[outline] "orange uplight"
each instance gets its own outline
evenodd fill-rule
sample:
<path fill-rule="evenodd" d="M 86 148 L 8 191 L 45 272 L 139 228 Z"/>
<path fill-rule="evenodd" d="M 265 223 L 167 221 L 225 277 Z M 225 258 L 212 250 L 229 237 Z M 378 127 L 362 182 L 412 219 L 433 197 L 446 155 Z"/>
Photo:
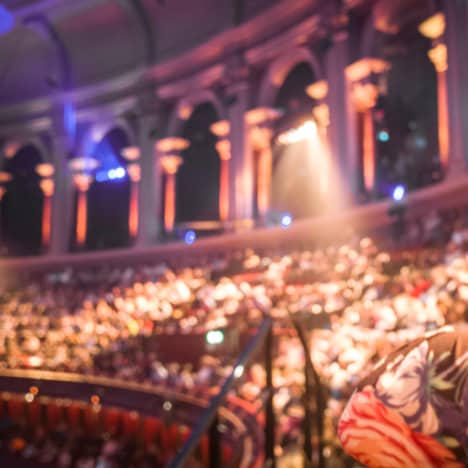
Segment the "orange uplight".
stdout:
<path fill-rule="evenodd" d="M 85 242 L 86 238 L 87 228 L 87 192 L 80 190 L 78 192 L 77 210 L 76 233 L 76 242 L 79 247 L 83 246 Z"/>
<path fill-rule="evenodd" d="M 50 242 L 51 232 L 51 211 L 52 213 L 51 204 L 51 197 L 45 195 L 43 203 L 42 224 L 41 228 L 42 238 L 42 243 L 43 247 L 48 247 Z"/>
<path fill-rule="evenodd" d="M 138 231 L 139 219 L 139 215 L 138 211 L 139 207 L 139 187 L 137 183 L 132 183 L 130 191 L 129 217 L 129 235 L 133 240 L 137 235 Z"/>
<path fill-rule="evenodd" d="M 363 113 L 363 168 L 364 184 L 367 191 L 371 192 L 374 186 L 375 170 L 375 152 L 374 131 L 374 127 L 372 111 L 369 109 Z"/>
<path fill-rule="evenodd" d="M 221 221 L 227 221 L 229 214 L 229 161 L 231 157 L 230 141 L 226 139 L 219 141 L 216 146 L 221 161 L 220 170 L 219 206 L 219 216 Z"/>
<path fill-rule="evenodd" d="M 172 232 L 174 227 L 175 215 L 175 174 L 171 173 L 167 173 L 166 176 L 165 199 L 164 225 L 166 232 Z"/>
<path fill-rule="evenodd" d="M 37 174 L 41 177 L 47 178 L 52 176 L 54 174 L 55 170 L 53 165 L 49 163 L 41 163 L 37 165 L 36 165 L 35 169 Z"/>

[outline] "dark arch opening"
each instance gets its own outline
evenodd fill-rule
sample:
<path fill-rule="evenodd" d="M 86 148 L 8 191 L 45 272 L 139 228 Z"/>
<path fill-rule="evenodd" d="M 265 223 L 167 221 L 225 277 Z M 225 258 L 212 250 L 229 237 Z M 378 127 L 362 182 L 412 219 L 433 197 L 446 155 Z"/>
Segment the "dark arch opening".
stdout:
<path fill-rule="evenodd" d="M 176 197 L 176 222 L 181 223 L 195 221 L 208 221 L 219 220 L 218 200 L 219 196 L 219 180 L 220 166 L 219 157 L 215 147 L 218 138 L 210 132 L 210 125 L 220 119 L 212 103 L 204 103 L 196 107 L 189 120 L 185 123 L 182 136 L 190 141 L 190 146 L 183 154 L 184 161 L 177 174 Z"/>
<path fill-rule="evenodd" d="M 307 141 L 285 146 L 280 144 L 275 140 L 273 148 L 274 153 L 273 164 L 272 197 L 272 208 L 277 217 L 285 212 L 289 213 L 295 218 L 306 218 L 312 216 L 319 211 L 318 186 L 318 179 L 320 175 L 315 166 Z M 316 76 L 308 63 L 304 62 L 299 64 L 291 70 L 279 91 L 274 105 L 283 111 L 284 115 L 276 124 L 276 134 L 288 129 L 296 127 L 308 120 L 312 120 L 312 109 L 315 101 L 306 92 L 306 87 L 316 80 Z"/>
<path fill-rule="evenodd" d="M 108 132 L 96 146 L 92 155 L 100 164 L 96 171 L 95 180 L 90 187 L 88 195 L 88 225 L 86 243 L 86 248 L 92 250 L 125 247 L 129 245 L 128 215 L 129 211 L 130 182 L 126 173 L 122 177 L 110 178 L 120 174 L 114 171 L 119 168 L 124 169 L 127 163 L 121 154 L 122 149 L 129 145 L 129 140 L 125 132 L 119 128 L 114 128 Z"/>
<path fill-rule="evenodd" d="M 442 178 L 438 145 L 437 90 L 437 74 L 427 54 L 431 43 L 417 31 L 417 23 L 411 23 L 404 26 L 397 35 L 385 36 L 380 48 L 380 56 L 392 64 L 387 76 L 386 92 L 380 97 L 374 113 L 377 147 L 377 187 L 380 196 L 390 196 L 396 184 L 403 184 L 410 190 L 419 188 L 435 183 Z"/>
<path fill-rule="evenodd" d="M 35 255 L 41 253 L 41 232 L 43 201 L 43 195 L 39 185 L 40 179 L 35 170 L 36 166 L 43 161 L 37 148 L 32 145 L 27 145 L 19 149 L 14 157 L 5 161 L 2 169 L 11 173 L 13 180 L 7 185 L 7 190 L 1 203 L 1 214 L 3 249 L 7 255 Z"/>

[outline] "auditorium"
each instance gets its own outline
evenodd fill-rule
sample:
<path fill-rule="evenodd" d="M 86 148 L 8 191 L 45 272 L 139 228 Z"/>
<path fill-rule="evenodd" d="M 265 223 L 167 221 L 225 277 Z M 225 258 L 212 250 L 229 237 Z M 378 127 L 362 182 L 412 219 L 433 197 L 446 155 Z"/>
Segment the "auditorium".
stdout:
<path fill-rule="evenodd" d="M 459 468 L 468 467 L 468 59 L 468 2 L 464 0 L 5 0 L 0 3 L 0 468 Z"/>

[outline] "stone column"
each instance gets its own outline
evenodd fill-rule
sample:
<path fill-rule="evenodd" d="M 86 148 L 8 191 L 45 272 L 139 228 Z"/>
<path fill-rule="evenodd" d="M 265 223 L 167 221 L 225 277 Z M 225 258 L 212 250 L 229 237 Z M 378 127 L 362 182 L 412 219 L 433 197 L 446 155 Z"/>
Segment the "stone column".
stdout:
<path fill-rule="evenodd" d="M 230 192 L 229 167 L 229 162 L 231 159 L 231 144 L 229 138 L 230 127 L 229 122 L 224 120 L 214 123 L 211 127 L 211 131 L 220 139 L 216 144 L 216 149 L 220 159 L 220 170 L 219 193 L 219 217 L 221 222 L 225 224 L 229 217 L 230 203 L 229 196 Z"/>
<path fill-rule="evenodd" d="M 446 25 L 444 39 L 447 46 L 447 54 L 448 68 L 446 73 L 447 77 L 450 144 L 450 157 L 448 173 L 449 178 L 457 177 L 464 174 L 467 165 L 468 151 L 468 88 L 466 84 L 468 80 L 468 62 L 466 58 L 466 46 L 468 38 L 468 3 L 464 0 L 442 0 L 441 4 L 445 15 Z"/>
<path fill-rule="evenodd" d="M 6 185 L 8 183 L 12 180 L 12 175 L 8 172 L 4 171 L 0 171 L 0 256 L 3 252 L 3 239 L 2 218 L 3 198 L 7 190 Z"/>
<path fill-rule="evenodd" d="M 256 196 L 258 216 L 261 220 L 265 221 L 271 208 L 271 193 L 272 171 L 272 141 L 273 131 L 271 127 L 274 121 L 282 114 L 274 108 L 256 108 L 247 112 L 246 116 L 246 120 L 249 130 L 249 140 L 252 148 L 257 154 L 257 187 Z"/>
<path fill-rule="evenodd" d="M 426 37 L 432 40 L 433 46 L 429 51 L 428 55 L 435 67 L 437 74 L 438 115 L 438 136 L 440 159 L 442 167 L 445 173 L 449 166 L 450 148 L 449 127 L 448 104 L 447 73 L 448 66 L 447 59 L 447 46 L 443 41 L 443 37 L 445 30 L 445 16 L 441 13 L 437 13 L 423 22 L 419 27 L 419 31 Z"/>
<path fill-rule="evenodd" d="M 139 186 L 141 179 L 141 168 L 138 161 L 140 158 L 141 152 L 138 147 L 133 146 L 131 147 L 127 147 L 122 150 L 122 156 L 128 161 L 127 166 L 127 171 L 130 181 L 129 213 L 128 218 L 128 223 L 129 237 L 131 242 L 134 243 L 138 235 L 139 229 Z"/>
<path fill-rule="evenodd" d="M 135 245 L 142 247 L 150 245 L 158 240 L 160 233 L 162 182 L 162 175 L 157 153 L 155 149 L 154 138 L 153 134 L 159 127 L 160 120 L 159 114 L 147 113 L 138 117 L 138 146 L 141 152 L 140 164 L 141 168 L 141 180 L 139 184 L 139 227 Z"/>
<path fill-rule="evenodd" d="M 176 215 L 176 175 L 179 168 L 183 161 L 181 156 L 181 152 L 189 147 L 189 141 L 182 138 L 177 138 L 167 138 L 160 140 L 156 143 L 156 147 L 160 155 L 159 160 L 165 175 L 164 204 L 164 229 L 166 234 L 170 234 L 173 232 Z"/>
<path fill-rule="evenodd" d="M 54 194 L 55 184 L 52 178 L 55 171 L 54 165 L 47 163 L 41 163 L 36 166 L 36 172 L 41 178 L 40 183 L 40 187 L 43 193 L 43 206 L 41 230 L 41 240 L 44 250 L 48 249 L 50 244 L 51 232 L 52 210 L 52 198 Z"/>
<path fill-rule="evenodd" d="M 67 161 L 69 152 L 67 138 L 59 132 L 52 133 L 52 150 L 55 170 L 53 179 L 54 181 L 54 195 L 51 200 L 52 204 L 51 208 L 52 212 L 51 219 L 51 232 L 50 247 L 47 254 L 54 255 L 58 255 L 66 253 L 69 249 L 72 236 L 73 214 L 73 199 L 74 189 L 69 167 Z"/>
<path fill-rule="evenodd" d="M 249 143 L 245 115 L 249 107 L 250 99 L 250 87 L 247 81 L 241 81 L 232 85 L 226 92 L 231 102 L 228 108 L 228 118 L 230 126 L 230 131 L 231 163 L 229 191 L 230 207 L 231 218 L 236 221 L 236 228 L 239 229 L 250 227 L 253 219 L 253 195 L 254 185 L 253 180 L 254 174 L 253 157 Z"/>
<path fill-rule="evenodd" d="M 373 110 L 376 104 L 379 93 L 378 87 L 376 83 L 376 78 L 383 73 L 389 70 L 390 66 L 388 62 L 379 59 L 371 58 L 364 58 L 354 63 L 347 67 L 346 73 L 350 86 L 351 99 L 354 105 L 355 112 L 360 116 L 362 129 L 360 139 L 362 146 L 363 175 L 364 187 L 368 194 L 372 194 L 375 189 L 376 154 L 375 133 Z"/>

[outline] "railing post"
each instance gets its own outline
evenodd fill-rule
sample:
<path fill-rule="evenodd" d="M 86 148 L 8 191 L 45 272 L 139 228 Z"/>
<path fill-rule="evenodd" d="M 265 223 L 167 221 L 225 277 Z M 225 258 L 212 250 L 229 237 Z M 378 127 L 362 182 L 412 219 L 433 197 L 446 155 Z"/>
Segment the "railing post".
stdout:
<path fill-rule="evenodd" d="M 267 396 L 265 408 L 265 466 L 275 468 L 276 464 L 274 451 L 275 447 L 275 418 L 273 404 L 273 400 L 274 392 L 272 376 L 273 366 L 272 362 L 273 332 L 271 327 L 267 335 L 265 342 L 265 360 L 266 378 Z"/>
<path fill-rule="evenodd" d="M 221 457 L 221 446 L 220 433 L 218 429 L 219 419 L 218 412 L 212 422 L 209 429 L 209 468 L 216 468 L 220 467 L 222 462 Z"/>
<path fill-rule="evenodd" d="M 313 451 L 312 442 L 312 414 L 310 405 L 312 400 L 311 383 L 311 378 L 309 370 L 309 366 L 307 364 L 307 356 L 305 356 L 304 367 L 305 382 L 304 403 L 304 418 L 303 422 L 304 440 L 304 457 L 305 455 L 304 466 L 306 468 L 312 468 L 312 455 Z"/>

